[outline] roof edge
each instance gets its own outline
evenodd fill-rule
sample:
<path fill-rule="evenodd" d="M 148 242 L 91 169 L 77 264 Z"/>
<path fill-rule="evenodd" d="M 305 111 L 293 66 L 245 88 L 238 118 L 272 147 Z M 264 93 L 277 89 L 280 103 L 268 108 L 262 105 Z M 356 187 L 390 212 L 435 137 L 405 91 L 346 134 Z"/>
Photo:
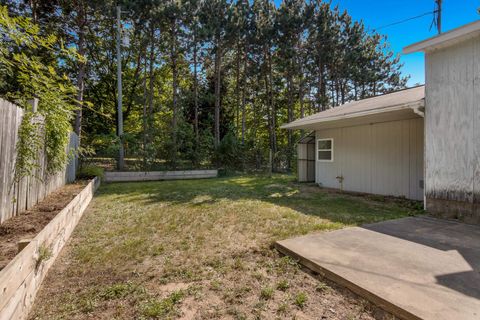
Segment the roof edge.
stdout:
<path fill-rule="evenodd" d="M 425 99 L 423 98 L 417 101 L 395 105 L 370 110 L 366 111 L 361 111 L 353 113 L 348 113 L 332 117 L 321 119 L 313 119 L 309 120 L 301 121 L 303 119 L 298 119 L 299 122 L 295 123 L 293 122 L 285 124 L 279 127 L 282 129 L 289 129 L 291 130 L 300 129 L 301 126 L 309 125 L 317 123 L 328 122 L 359 117 L 367 116 L 372 115 L 388 112 L 406 109 L 413 109 L 425 106 Z"/>
<path fill-rule="evenodd" d="M 417 52 L 423 52 L 432 47 L 436 47 L 447 46 L 449 43 L 461 41 L 469 38 L 475 35 L 480 34 L 480 20 L 478 20 L 438 35 L 410 45 L 403 48 L 402 53 L 407 54 Z"/>

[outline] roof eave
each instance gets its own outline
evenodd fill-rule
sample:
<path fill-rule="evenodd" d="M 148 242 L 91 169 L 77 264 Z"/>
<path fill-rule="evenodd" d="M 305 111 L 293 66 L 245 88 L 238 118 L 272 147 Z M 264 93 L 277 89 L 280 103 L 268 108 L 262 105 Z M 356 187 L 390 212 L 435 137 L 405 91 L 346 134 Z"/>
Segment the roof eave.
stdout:
<path fill-rule="evenodd" d="M 299 129 L 306 129 L 313 125 L 321 123 L 330 122 L 341 120 L 380 114 L 383 113 L 401 110 L 407 109 L 411 109 L 414 111 L 425 106 L 424 99 L 416 101 L 394 106 L 385 107 L 366 111 L 347 114 L 343 114 L 338 116 L 320 119 L 315 119 L 300 121 L 304 119 L 299 119 L 297 123 L 295 123 L 296 121 L 280 126 L 281 129 L 288 129 L 292 130 Z"/>
<path fill-rule="evenodd" d="M 458 42 L 463 41 L 476 36 L 480 34 L 480 20 L 478 20 L 463 26 L 441 34 L 431 38 L 418 42 L 403 48 L 402 53 L 407 54 L 417 52 L 423 52 L 431 50 L 448 46 Z"/>

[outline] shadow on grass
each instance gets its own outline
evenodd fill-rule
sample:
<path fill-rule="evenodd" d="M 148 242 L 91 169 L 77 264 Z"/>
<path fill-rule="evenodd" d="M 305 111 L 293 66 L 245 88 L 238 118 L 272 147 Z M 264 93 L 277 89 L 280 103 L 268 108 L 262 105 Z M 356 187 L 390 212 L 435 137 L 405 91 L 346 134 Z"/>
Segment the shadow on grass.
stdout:
<path fill-rule="evenodd" d="M 123 201 L 145 205 L 164 203 L 171 205 L 177 205 L 196 206 L 213 204 L 223 201 L 232 201 L 253 200 L 290 208 L 302 214 L 309 215 L 346 225 L 358 225 L 419 214 L 418 205 L 411 201 L 403 200 L 394 200 L 379 196 L 372 197 L 334 192 L 320 188 L 313 184 L 306 184 L 296 183 L 291 175 L 275 175 L 271 177 L 259 175 L 250 175 L 211 179 L 195 180 L 143 182 L 106 184 L 102 186 L 97 196 L 117 196 Z"/>

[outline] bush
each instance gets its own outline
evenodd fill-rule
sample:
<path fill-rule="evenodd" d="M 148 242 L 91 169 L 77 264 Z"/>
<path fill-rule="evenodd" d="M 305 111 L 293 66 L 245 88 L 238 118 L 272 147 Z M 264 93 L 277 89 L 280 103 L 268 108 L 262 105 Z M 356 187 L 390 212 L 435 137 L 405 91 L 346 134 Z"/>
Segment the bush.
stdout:
<path fill-rule="evenodd" d="M 81 167 L 79 171 L 77 173 L 77 178 L 80 179 L 92 179 L 98 176 L 101 180 L 102 179 L 104 175 L 104 169 L 100 167 L 93 165 L 86 165 Z"/>
<path fill-rule="evenodd" d="M 238 140 L 236 139 L 235 134 L 230 130 L 223 138 L 220 142 L 219 146 L 215 151 L 215 161 L 218 166 L 220 166 L 228 172 L 229 170 L 242 169 L 243 159 L 243 153 L 242 147 Z"/>

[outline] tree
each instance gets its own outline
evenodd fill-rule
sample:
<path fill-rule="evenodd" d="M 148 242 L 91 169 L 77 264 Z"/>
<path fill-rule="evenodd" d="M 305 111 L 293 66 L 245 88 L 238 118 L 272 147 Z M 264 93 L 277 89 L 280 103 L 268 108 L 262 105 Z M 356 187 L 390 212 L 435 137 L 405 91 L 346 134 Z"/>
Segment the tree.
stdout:
<path fill-rule="evenodd" d="M 270 151 L 273 155 L 272 170 L 289 170 L 293 167 L 294 143 L 298 133 L 280 129 L 281 124 L 354 100 L 403 88 L 407 79 L 402 75 L 399 60 L 389 47 L 386 37 L 368 30 L 361 21 L 354 21 L 348 13 L 324 1 L 285 0 L 278 4 L 271 0 L 209 0 L 122 0 L 124 33 L 129 42 L 122 44 L 122 59 L 124 102 L 125 152 L 128 157 L 140 160 L 138 166 L 146 170 L 208 165 L 213 162 L 219 166 L 229 157 L 219 157 L 222 141 L 242 150 L 240 159 L 243 168 L 266 169 Z M 38 50 L 34 53 L 66 74 L 79 89 L 78 96 L 75 130 L 82 134 L 82 146 L 91 146 L 99 155 L 112 157 L 119 143 L 114 131 L 116 115 L 115 98 L 115 30 L 114 1 L 64 0 L 51 1 L 39 0 L 25 2 L 13 0 L 6 0 L 13 15 L 30 17 L 38 22 L 39 34 L 44 35 L 55 29 L 66 47 L 75 47 L 89 59 L 84 63 L 69 59 L 61 60 L 49 50 Z M 3 75 L 0 91 L 7 92 L 18 86 L 15 77 Z M 16 50 L 13 45 L 6 43 L 7 50 Z"/>

